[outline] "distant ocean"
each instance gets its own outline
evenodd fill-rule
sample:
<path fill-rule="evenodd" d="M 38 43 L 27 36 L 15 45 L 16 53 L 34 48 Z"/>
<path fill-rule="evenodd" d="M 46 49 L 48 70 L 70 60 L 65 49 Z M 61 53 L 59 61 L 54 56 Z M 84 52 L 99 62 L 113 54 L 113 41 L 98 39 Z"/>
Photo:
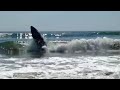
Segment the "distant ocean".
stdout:
<path fill-rule="evenodd" d="M 39 33 L 41 33 L 47 43 L 47 50 L 46 54 L 42 57 L 39 58 L 35 57 L 31 57 L 25 53 L 22 54 L 17 56 L 11 56 L 4 54 L 5 53 L 0 54 L 0 78 L 5 79 L 3 78 L 16 79 L 67 79 L 96 79 L 100 78 L 101 79 L 105 78 L 114 79 L 119 79 L 120 77 L 120 31 L 43 31 Z M 22 45 L 29 46 L 31 45 L 32 41 L 31 33 L 29 32 L 16 32 L 13 31 L 9 32 L 0 32 L 0 43 L 11 41 L 13 41 Z"/>

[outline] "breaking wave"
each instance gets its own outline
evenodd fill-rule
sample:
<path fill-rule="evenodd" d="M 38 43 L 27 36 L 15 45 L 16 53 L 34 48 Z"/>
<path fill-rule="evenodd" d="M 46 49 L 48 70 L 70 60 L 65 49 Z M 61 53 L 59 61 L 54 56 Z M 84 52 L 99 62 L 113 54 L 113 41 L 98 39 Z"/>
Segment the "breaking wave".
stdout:
<path fill-rule="evenodd" d="M 119 52 L 120 54 L 120 39 L 114 39 L 106 37 L 99 37 L 95 39 L 76 39 L 69 41 L 47 41 L 47 47 L 44 47 L 45 51 L 46 50 L 46 53 L 83 53 L 83 54 L 87 52 L 91 52 L 95 53 L 98 52 L 102 52 L 106 53 L 106 51 L 113 52 L 113 51 L 115 52 Z M 35 49 L 37 49 L 37 47 L 33 41 L 33 40 L 30 42 L 32 43 L 26 46 L 24 44 L 24 47 L 22 48 L 22 46 L 12 43 L 11 42 L 11 46 L 7 44 L 9 44 L 8 42 L 3 44 L 0 44 L 1 46 L 8 50 L 6 51 L 5 49 L 4 52 L 3 51 L 3 49 L 1 49 L 3 53 L 5 52 L 9 52 L 8 53 L 12 50 L 13 51 L 14 49 L 13 50 L 11 49 L 9 51 L 9 48 L 14 48 L 18 50 L 22 50 L 20 51 L 17 51 L 18 52 L 19 52 L 21 56 L 21 52 L 22 54 L 27 53 L 29 53 L 25 51 L 29 49 L 33 51 L 40 51 Z M 45 52 L 41 52 L 41 53 L 45 53 Z M 23 49 L 18 49 L 21 48 Z M 16 50 L 15 52 L 16 53 Z"/>
<path fill-rule="evenodd" d="M 71 53 L 78 51 L 86 52 L 89 51 L 93 51 L 108 50 L 120 50 L 120 39 L 115 39 L 104 37 L 103 38 L 99 37 L 95 39 L 78 39 L 70 41 L 62 42 L 64 41 L 59 42 L 61 41 L 56 42 L 58 41 L 54 42 L 49 42 L 48 45 L 48 50 L 51 52 L 60 52 L 62 53 L 66 52 Z"/>

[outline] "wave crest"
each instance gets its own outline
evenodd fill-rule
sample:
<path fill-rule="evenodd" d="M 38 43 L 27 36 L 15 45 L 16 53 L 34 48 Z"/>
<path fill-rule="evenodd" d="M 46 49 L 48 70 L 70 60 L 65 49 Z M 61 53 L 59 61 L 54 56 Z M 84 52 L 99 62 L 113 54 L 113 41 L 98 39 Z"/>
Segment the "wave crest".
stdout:
<path fill-rule="evenodd" d="M 101 38 L 99 37 L 95 39 L 79 39 L 78 41 L 78 39 L 67 42 L 68 41 L 64 42 L 49 42 L 48 44 L 48 48 L 50 52 L 63 52 L 61 53 L 66 52 L 70 52 L 83 51 L 85 52 L 89 50 L 92 51 L 107 50 L 119 50 L 120 48 L 120 39 L 113 39 L 105 37 Z"/>

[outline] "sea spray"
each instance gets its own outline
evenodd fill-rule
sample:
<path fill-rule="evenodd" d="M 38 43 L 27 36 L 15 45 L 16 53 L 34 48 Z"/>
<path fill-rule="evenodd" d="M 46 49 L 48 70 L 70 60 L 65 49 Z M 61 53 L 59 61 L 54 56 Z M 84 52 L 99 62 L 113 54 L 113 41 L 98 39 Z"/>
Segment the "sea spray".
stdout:
<path fill-rule="evenodd" d="M 85 52 L 89 50 L 89 51 L 93 51 L 108 50 L 119 50 L 120 48 L 120 39 L 114 39 L 105 37 L 101 38 L 99 37 L 95 39 L 78 39 L 72 40 L 68 42 L 65 43 L 61 42 L 51 42 L 48 44 L 48 48 L 50 52 L 56 52 L 63 53 L 67 52 L 69 53 L 73 53 L 77 51 L 80 51 Z"/>

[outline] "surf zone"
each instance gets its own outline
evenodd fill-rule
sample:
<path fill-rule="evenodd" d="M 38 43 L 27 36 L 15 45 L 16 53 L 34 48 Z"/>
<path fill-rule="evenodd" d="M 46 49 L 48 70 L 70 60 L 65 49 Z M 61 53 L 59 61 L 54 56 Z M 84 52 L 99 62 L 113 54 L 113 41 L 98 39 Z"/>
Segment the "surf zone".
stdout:
<path fill-rule="evenodd" d="M 22 40 L 27 44 L 24 44 L 19 43 L 19 39 L 18 41 L 10 41 L 7 39 L 3 43 L 3 39 L 0 43 L 0 54 L 11 55 L 25 55 L 27 54 L 34 57 L 38 56 L 39 57 L 43 56 L 47 54 L 58 53 L 63 55 L 68 54 L 76 54 L 76 53 L 80 55 L 90 54 L 94 53 L 95 54 L 104 53 L 102 54 L 115 53 L 120 54 L 120 39 L 118 39 L 107 37 L 107 36 L 112 34 L 110 33 L 110 32 L 106 34 L 106 36 L 102 37 L 91 38 L 79 37 L 81 34 L 74 32 L 75 33 L 65 32 L 53 32 L 55 33 L 51 32 L 45 33 L 47 40 L 45 40 L 45 36 L 44 38 L 43 33 L 39 32 L 35 27 L 31 26 L 30 27 L 30 32 L 32 39 L 29 39 L 26 40 L 26 41 Z M 66 42 L 66 38 L 69 38 L 64 36 L 68 36 L 72 39 L 67 41 Z M 83 36 L 84 35 L 89 33 L 88 32 L 81 32 Z M 80 38 L 77 39 L 72 36 L 76 36 Z M 94 33 L 89 31 L 90 35 Z M 53 40 L 48 40 L 51 38 L 53 38 Z M 113 34 L 117 35 L 116 34 L 116 33 L 112 33 Z M 101 35 L 101 32 L 98 33 Z M 30 41 L 28 44 L 27 41 Z M 54 38 L 52 37 L 54 34 Z M 61 40 L 58 39 L 61 38 Z M 96 32 L 95 34 L 97 34 Z M 103 36 L 103 33 L 102 34 Z"/>

